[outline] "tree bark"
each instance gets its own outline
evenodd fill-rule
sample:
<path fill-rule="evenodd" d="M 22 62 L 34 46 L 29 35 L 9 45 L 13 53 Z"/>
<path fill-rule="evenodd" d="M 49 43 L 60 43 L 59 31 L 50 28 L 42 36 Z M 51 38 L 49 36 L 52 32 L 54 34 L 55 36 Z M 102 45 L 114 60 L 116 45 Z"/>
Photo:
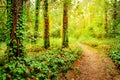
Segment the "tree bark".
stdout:
<path fill-rule="evenodd" d="M 64 7 L 63 20 L 63 36 L 62 47 L 65 48 L 63 47 L 68 47 L 68 5 L 66 1 L 64 3 Z"/>
<path fill-rule="evenodd" d="M 21 51 L 20 48 L 20 38 L 18 38 L 17 33 L 16 27 L 17 28 L 20 16 L 21 12 L 22 14 L 23 0 L 11 0 L 12 2 L 12 10 L 11 8 L 12 16 L 12 20 L 11 18 L 12 22 L 12 25 L 11 23 L 12 27 L 10 35 L 11 37 L 10 47 L 12 48 L 12 52 L 13 52 L 15 56 L 20 56 Z M 22 24 L 22 23 L 23 22 L 19 23 Z"/>
<path fill-rule="evenodd" d="M 113 18 L 116 19 L 117 19 L 117 4 L 116 6 L 117 0 L 114 0 L 113 8 L 114 10 Z"/>
<path fill-rule="evenodd" d="M 107 13 L 107 4 L 106 0 L 104 0 L 104 4 L 105 14 L 104 23 L 105 35 L 109 34 L 108 33 L 108 27 L 106 26 L 108 26 Z"/>
<path fill-rule="evenodd" d="M 44 0 L 44 48 L 47 49 L 50 47 L 50 40 L 49 27 L 49 22 L 48 9 L 48 0 Z"/>
<path fill-rule="evenodd" d="M 113 11 L 114 9 L 113 14 L 113 33 L 115 38 L 115 33 L 116 29 L 115 29 L 117 25 L 116 21 L 117 19 L 117 4 L 116 6 L 117 0 L 114 0 L 113 7 Z"/>
<path fill-rule="evenodd" d="M 36 17 L 34 30 L 35 32 L 34 31 L 34 36 L 35 42 L 36 42 L 38 35 L 39 22 L 39 16 L 40 4 L 40 0 L 36 0 L 36 10 L 35 15 Z"/>

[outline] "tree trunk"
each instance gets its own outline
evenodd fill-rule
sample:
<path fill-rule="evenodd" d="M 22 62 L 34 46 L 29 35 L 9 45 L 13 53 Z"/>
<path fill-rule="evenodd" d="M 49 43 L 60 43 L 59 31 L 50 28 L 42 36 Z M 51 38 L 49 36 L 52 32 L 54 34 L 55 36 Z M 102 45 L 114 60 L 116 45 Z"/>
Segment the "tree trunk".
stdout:
<path fill-rule="evenodd" d="M 117 19 L 117 4 L 116 6 L 117 0 L 114 0 L 113 9 L 114 9 L 114 13 L 113 18 L 116 19 Z"/>
<path fill-rule="evenodd" d="M 115 33 L 116 29 L 115 29 L 117 25 L 116 20 L 117 22 L 117 4 L 116 6 L 117 0 L 114 0 L 113 7 L 113 11 L 114 9 L 113 14 L 113 33 L 115 38 Z"/>
<path fill-rule="evenodd" d="M 40 4 L 40 0 L 36 0 L 36 10 L 35 15 L 36 17 L 34 31 L 35 29 L 34 36 L 35 41 L 33 42 L 36 42 L 38 36 L 38 32 L 39 22 L 39 16 Z"/>
<path fill-rule="evenodd" d="M 66 1 L 64 3 L 64 7 L 63 20 L 63 36 L 62 47 L 65 48 L 63 47 L 68 47 L 68 5 Z"/>
<path fill-rule="evenodd" d="M 10 12 L 11 16 L 12 17 L 7 16 L 8 18 L 6 19 L 11 18 L 10 20 L 12 21 L 11 24 L 8 25 L 11 25 L 11 30 L 10 37 L 11 39 L 10 44 L 10 48 L 11 46 L 10 52 L 14 54 L 14 56 L 17 56 L 15 57 L 20 56 L 21 51 L 22 53 L 21 48 L 21 44 L 20 39 L 21 41 L 20 37 L 21 36 L 17 34 L 19 34 L 23 35 L 18 31 L 20 26 L 21 27 L 23 27 L 18 25 L 22 25 L 22 20 L 20 20 L 20 17 L 23 17 L 21 16 L 22 12 L 23 7 L 22 9 L 23 5 L 23 0 L 9 0 L 10 3 L 11 1 L 11 14 Z M 7 12 L 9 12 L 8 9 Z"/>
<path fill-rule="evenodd" d="M 16 54 L 13 55 L 18 56 L 19 53 L 17 53 L 18 47 L 20 45 L 17 45 L 18 40 L 17 42 L 16 32 L 16 28 L 18 20 L 18 9 L 16 8 L 18 8 L 17 4 L 17 0 L 12 0 L 12 24 L 11 37 L 11 41 L 10 45 L 12 49 L 12 52 Z"/>
<path fill-rule="evenodd" d="M 49 27 L 49 22 L 48 9 L 48 0 L 44 0 L 44 48 L 48 49 L 50 46 L 50 40 Z"/>
<path fill-rule="evenodd" d="M 108 33 L 108 27 L 106 26 L 108 26 L 107 13 L 107 4 L 106 0 L 104 0 L 104 4 L 105 14 L 104 23 L 105 35 L 109 34 Z"/>

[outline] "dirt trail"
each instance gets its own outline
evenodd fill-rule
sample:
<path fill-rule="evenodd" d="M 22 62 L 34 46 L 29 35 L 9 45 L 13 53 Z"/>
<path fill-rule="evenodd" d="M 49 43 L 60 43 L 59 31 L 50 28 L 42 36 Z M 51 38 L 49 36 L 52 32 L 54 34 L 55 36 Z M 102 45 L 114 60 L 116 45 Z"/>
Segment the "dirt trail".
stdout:
<path fill-rule="evenodd" d="M 120 76 L 119 71 L 116 67 L 112 61 L 105 53 L 99 52 L 97 50 L 82 44 L 79 44 L 79 45 L 83 50 L 83 56 L 81 60 L 78 60 L 75 62 L 73 64 L 74 69 L 72 70 L 67 72 L 67 74 L 66 74 L 64 79 L 61 80 L 120 80 Z"/>

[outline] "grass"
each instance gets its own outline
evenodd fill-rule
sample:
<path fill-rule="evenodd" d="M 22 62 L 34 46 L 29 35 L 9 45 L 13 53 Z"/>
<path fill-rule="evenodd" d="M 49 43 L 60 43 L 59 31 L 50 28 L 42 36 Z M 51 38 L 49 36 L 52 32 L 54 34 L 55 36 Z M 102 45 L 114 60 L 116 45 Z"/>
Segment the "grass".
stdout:
<path fill-rule="evenodd" d="M 100 39 L 89 37 L 84 38 L 86 37 L 82 38 L 79 40 L 83 43 L 98 49 L 98 50 L 102 50 L 103 52 L 107 52 L 108 54 L 115 63 L 117 63 L 119 68 L 120 68 L 120 42 L 119 38 L 106 38 Z"/>

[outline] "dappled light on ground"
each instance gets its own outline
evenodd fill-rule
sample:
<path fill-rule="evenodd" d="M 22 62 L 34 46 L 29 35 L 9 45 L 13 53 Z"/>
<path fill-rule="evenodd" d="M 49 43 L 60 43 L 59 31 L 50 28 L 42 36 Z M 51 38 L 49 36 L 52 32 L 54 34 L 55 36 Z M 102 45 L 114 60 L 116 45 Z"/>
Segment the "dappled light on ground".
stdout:
<path fill-rule="evenodd" d="M 120 0 L 0 0 L 0 80 L 120 80 L 120 22 Z"/>

